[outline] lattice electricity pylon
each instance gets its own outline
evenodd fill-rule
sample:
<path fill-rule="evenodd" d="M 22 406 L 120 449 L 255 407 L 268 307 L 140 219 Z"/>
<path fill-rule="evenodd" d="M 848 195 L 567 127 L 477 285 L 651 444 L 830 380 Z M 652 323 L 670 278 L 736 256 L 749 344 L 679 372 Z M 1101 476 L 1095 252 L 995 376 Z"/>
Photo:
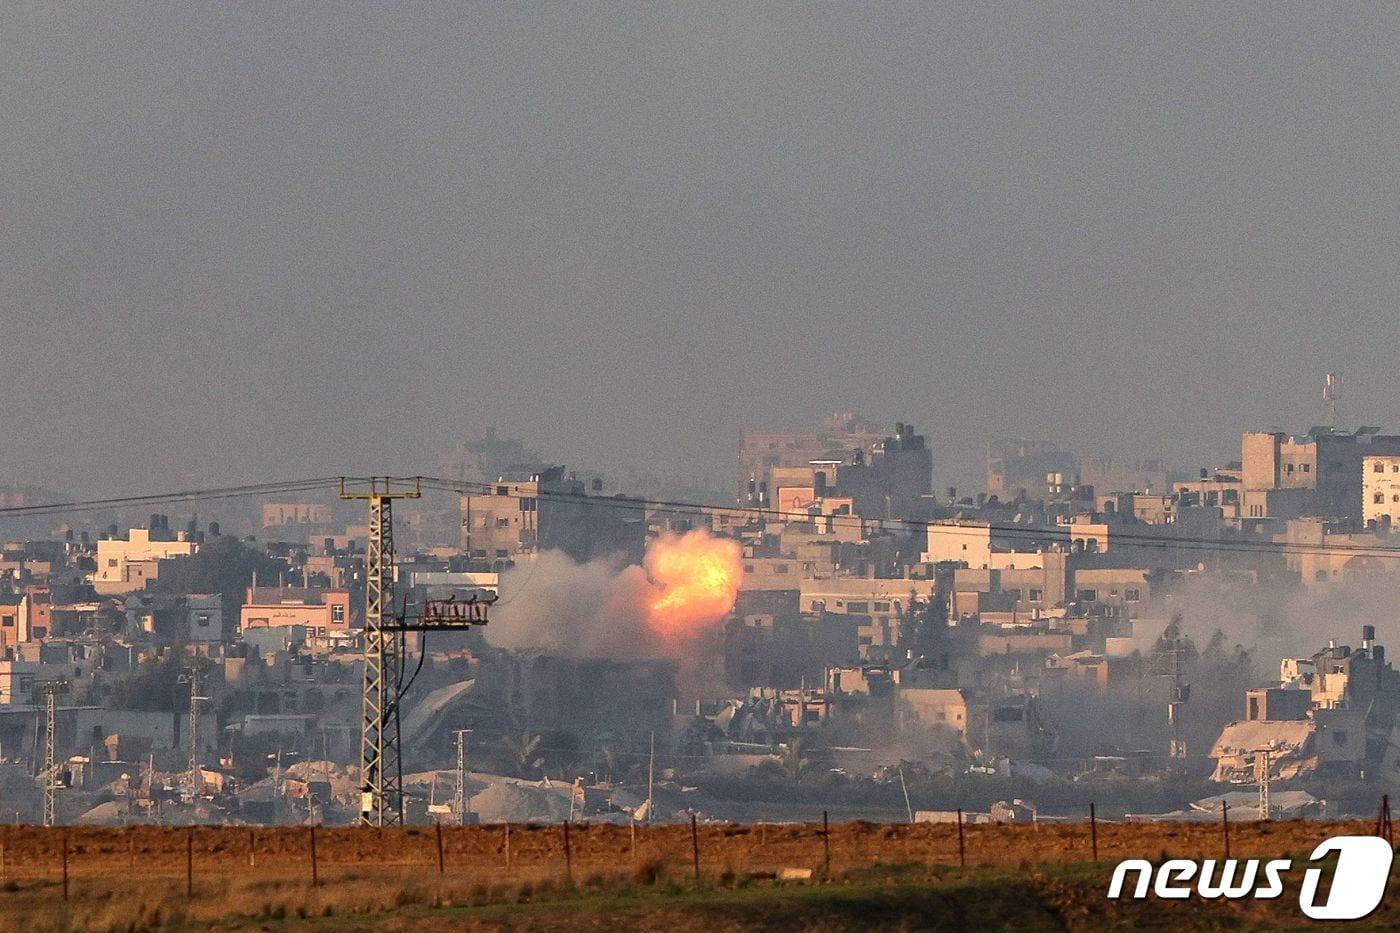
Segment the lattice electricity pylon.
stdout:
<path fill-rule="evenodd" d="M 394 825 L 403 823 L 403 809 L 399 723 L 399 694 L 403 671 L 402 635 L 386 634 L 385 609 L 393 606 L 394 563 L 392 501 L 397 498 L 421 498 L 421 478 L 399 479 L 388 477 L 352 479 L 341 477 L 340 498 L 368 500 L 369 520 L 366 560 L 365 654 L 361 727 L 361 805 L 359 822 L 363 825 Z"/>
<path fill-rule="evenodd" d="M 55 825 L 55 800 L 57 788 L 63 786 L 62 777 L 56 765 L 56 701 L 59 694 L 66 692 L 68 685 L 66 681 L 58 680 L 40 682 L 36 687 L 38 693 L 45 697 L 46 706 L 45 753 L 43 776 L 43 826 L 48 827 Z"/>

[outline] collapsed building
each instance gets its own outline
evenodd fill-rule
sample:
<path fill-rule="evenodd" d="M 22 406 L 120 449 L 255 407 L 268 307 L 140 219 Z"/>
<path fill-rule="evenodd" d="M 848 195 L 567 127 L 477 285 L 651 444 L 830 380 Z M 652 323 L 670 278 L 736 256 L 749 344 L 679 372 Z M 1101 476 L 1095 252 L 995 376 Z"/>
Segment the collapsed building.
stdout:
<path fill-rule="evenodd" d="M 1227 724 L 1210 753 L 1217 763 L 1213 780 L 1236 784 L 1255 783 L 1266 765 L 1272 781 L 1315 777 L 1364 778 L 1377 767 L 1389 767 L 1392 774 L 1400 771 L 1400 755 L 1397 751 L 1397 713 L 1400 709 L 1400 675 L 1387 660 L 1385 648 L 1375 643 L 1375 627 L 1366 624 L 1358 649 L 1334 643 L 1309 657 L 1283 659 L 1279 686 L 1246 691 L 1246 719 Z"/>

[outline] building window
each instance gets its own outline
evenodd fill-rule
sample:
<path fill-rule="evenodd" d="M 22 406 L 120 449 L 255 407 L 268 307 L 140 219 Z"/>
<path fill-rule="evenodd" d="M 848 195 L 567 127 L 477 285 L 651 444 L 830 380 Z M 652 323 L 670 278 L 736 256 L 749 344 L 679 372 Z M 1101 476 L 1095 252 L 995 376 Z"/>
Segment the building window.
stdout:
<path fill-rule="evenodd" d="M 848 612 L 853 613 L 865 614 L 869 612 L 869 603 L 864 601 L 851 601 L 846 607 Z"/>
<path fill-rule="evenodd" d="M 200 612 L 196 614 L 196 626 L 202 628 L 207 628 L 210 626 L 211 618 L 210 613 L 204 612 Z"/>
<path fill-rule="evenodd" d="M 1383 493 L 1375 493 L 1372 501 L 1376 504 L 1383 504 L 1385 500 Z"/>
<path fill-rule="evenodd" d="M 873 605 L 874 610 L 878 612 L 888 612 L 890 609 L 890 603 L 885 601 L 875 601 Z"/>
<path fill-rule="evenodd" d="M 331 607 L 331 618 L 333 623 L 343 623 L 346 617 L 345 606 L 337 604 Z"/>
<path fill-rule="evenodd" d="M 1090 602 L 1097 601 L 1098 597 L 1098 592 L 1094 589 L 1080 589 L 1077 595 L 1080 601 Z"/>
<path fill-rule="evenodd" d="M 1042 600 L 1043 596 L 1042 590 L 1038 589 L 1031 589 L 1029 592 L 1029 599 L 1033 602 L 1039 602 Z"/>
<path fill-rule="evenodd" d="M 1384 473 L 1385 469 L 1384 464 L 1380 462 L 1375 463 L 1373 468 L 1373 472 L 1378 473 Z"/>
<path fill-rule="evenodd" d="M 1129 602 L 1139 602 L 1141 597 L 1139 588 L 1125 588 L 1124 599 Z"/>

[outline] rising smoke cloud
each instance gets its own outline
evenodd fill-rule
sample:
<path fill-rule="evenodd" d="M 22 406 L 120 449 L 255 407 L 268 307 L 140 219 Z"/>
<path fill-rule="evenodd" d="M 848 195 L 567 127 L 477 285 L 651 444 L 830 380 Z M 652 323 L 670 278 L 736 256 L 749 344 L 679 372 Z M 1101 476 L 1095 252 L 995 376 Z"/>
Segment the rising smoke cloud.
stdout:
<path fill-rule="evenodd" d="M 492 643 L 505 648 L 535 648 L 572 657 L 646 658 L 682 656 L 691 640 L 712 631 L 733 607 L 742 577 L 741 553 L 738 543 L 699 529 L 682 535 L 664 534 L 650 543 L 642 567 L 603 560 L 578 563 L 559 551 L 546 551 L 533 560 L 508 570 L 502 578 L 502 600 L 494 612 L 487 636 Z"/>

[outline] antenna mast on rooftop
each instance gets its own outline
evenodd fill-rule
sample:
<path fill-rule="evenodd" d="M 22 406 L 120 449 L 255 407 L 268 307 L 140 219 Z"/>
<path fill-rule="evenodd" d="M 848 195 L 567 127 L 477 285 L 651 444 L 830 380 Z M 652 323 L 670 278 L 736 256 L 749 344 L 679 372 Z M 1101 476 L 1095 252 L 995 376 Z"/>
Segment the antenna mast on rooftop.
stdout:
<path fill-rule="evenodd" d="M 1328 372 L 1324 377 L 1323 399 L 1327 406 L 1329 419 L 1329 426 L 1335 429 L 1338 425 L 1338 401 L 1341 382 L 1340 374 Z"/>

